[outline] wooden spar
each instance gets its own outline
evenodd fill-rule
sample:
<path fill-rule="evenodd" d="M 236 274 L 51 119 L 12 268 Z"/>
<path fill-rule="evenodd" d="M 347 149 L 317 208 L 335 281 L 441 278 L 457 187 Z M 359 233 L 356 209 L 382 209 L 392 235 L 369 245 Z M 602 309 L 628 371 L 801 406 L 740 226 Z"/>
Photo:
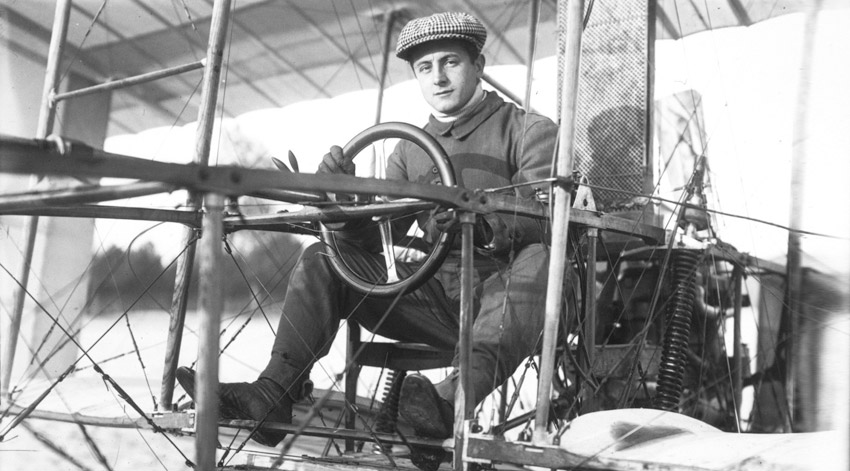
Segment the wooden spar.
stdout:
<path fill-rule="evenodd" d="M 800 230 L 805 200 L 804 196 L 805 164 L 807 145 L 807 121 L 809 102 L 812 62 L 818 17 L 821 1 L 815 0 L 811 5 L 806 15 L 798 86 L 793 138 L 791 173 L 791 202 L 787 248 L 785 301 L 780 322 L 780 345 L 784 354 L 776 358 L 783 363 L 780 368 L 784 373 L 786 399 L 790 417 L 785 423 L 784 433 L 792 433 L 795 420 L 796 371 L 795 362 L 795 340 L 798 333 L 798 317 L 801 313 L 801 297 L 803 287 L 801 237 Z"/>
<path fill-rule="evenodd" d="M 0 399 L 10 392 L 9 384 L 14 363 L 15 352 L 18 338 L 34 250 L 39 220 L 39 216 L 28 216 L 23 223 L 24 256 L 22 260 L 19 275 L 20 285 L 16 291 L 14 304 L 7 330 L 7 336 L 0 358 L 3 362 L 0 373 Z M 66 41 L 72 0 L 59 0 L 56 4 L 52 33 L 48 52 L 43 91 L 36 134 L 36 139 L 44 139 L 52 132 L 56 110 L 55 103 L 52 98 L 60 78 L 60 61 Z M 37 180 L 33 177 L 31 187 Z"/>
<path fill-rule="evenodd" d="M 79 187 L 39 192 L 31 192 L 9 195 L 0 197 L 0 211 L 20 211 L 26 209 L 42 208 L 57 205 L 70 205 L 137 197 L 168 192 L 177 189 L 172 185 L 156 182 L 137 182 L 124 185 L 84 187 Z"/>
<path fill-rule="evenodd" d="M 74 98 L 131 86 L 156 80 L 205 67 L 206 59 L 198 61 L 170 68 L 126 78 L 112 81 L 108 81 L 100 84 L 64 93 L 57 94 L 52 98 L 57 102 L 63 100 Z"/>
<path fill-rule="evenodd" d="M 198 470 L 214 470 L 216 450 L 218 442 L 218 429 L 217 425 L 219 416 L 218 403 L 219 332 L 221 315 L 223 310 L 222 269 L 222 221 L 224 205 L 224 198 L 221 194 L 208 193 L 205 198 L 205 208 L 199 254 L 200 263 L 199 308 L 199 356 L 196 384 L 196 396 L 197 412 L 195 454 Z"/>
<path fill-rule="evenodd" d="M 215 458 L 218 441 L 218 376 L 219 330 L 223 299 L 221 271 L 224 196 L 219 193 L 206 193 L 206 205 L 202 228 L 199 297 L 199 364 L 195 387 L 197 412 L 195 452 L 196 462 L 200 470 L 215 470 Z M 207 62 L 202 83 L 202 91 L 196 135 L 195 160 L 203 170 L 208 166 L 217 96 L 226 36 L 231 8 L 231 0 L 218 0 L 214 2 L 211 20 Z M 192 195 L 193 203 L 200 203 L 199 196 Z M 180 317 L 185 320 L 185 301 Z M 176 357 L 179 353 L 179 348 L 172 352 Z M 179 332 L 175 332 L 179 337 L 182 333 L 182 324 Z M 195 235 L 187 233 L 187 240 Z"/>
<path fill-rule="evenodd" d="M 473 304 L 474 284 L 474 278 L 473 274 L 474 262 L 473 234 L 476 214 L 468 212 L 461 212 L 460 217 L 462 241 L 461 264 L 460 317 L 460 324 L 458 345 L 459 377 L 455 396 L 454 413 L 454 471 L 461 471 L 468 468 L 463 459 L 463 444 L 466 431 L 467 420 L 471 418 L 475 406 L 470 373 L 472 350 L 472 335 L 474 308 Z"/>
<path fill-rule="evenodd" d="M 569 217 L 571 205 L 571 189 L 561 185 L 553 185 L 553 200 L 552 247 L 549 264 L 541 358 L 533 439 L 534 445 L 547 445 L 549 441 L 547 430 L 559 319 L 563 304 L 562 300 L 566 274 Z M 584 11 L 584 0 L 571 0 L 563 7 L 563 0 L 559 4 L 559 15 L 564 7 L 566 9 L 567 21 L 564 69 L 562 88 L 558 157 L 556 171 L 556 176 L 563 179 L 570 179 L 573 168 L 574 141 L 581 49 L 582 22 Z"/>
<path fill-rule="evenodd" d="M 201 100 L 196 131 L 194 161 L 203 169 L 208 168 L 215 111 L 227 30 L 231 9 L 231 0 L 216 0 L 213 5 L 207 54 L 202 83 Z M 162 408 L 169 410 L 172 406 L 175 372 L 179 362 L 179 353 L 182 342 L 182 335 L 186 312 L 188 294 L 195 254 L 194 243 L 196 236 L 194 231 L 188 228 L 184 232 L 184 244 L 187 248 L 178 260 L 175 287 L 172 302 L 160 398 Z M 197 210 L 201 208 L 202 196 L 196 193 L 190 193 L 188 206 Z M 201 445 L 196 444 L 196 449 L 201 450 Z M 214 440 L 210 449 L 214 451 Z M 198 386 L 202 384 L 199 375 Z"/>
<path fill-rule="evenodd" d="M 151 429 L 150 425 L 144 417 L 132 418 L 128 416 L 116 417 L 100 417 L 74 413 L 57 412 L 32 409 L 15 404 L 10 404 L 3 409 L 10 414 L 20 416 L 24 414 L 26 418 L 49 420 L 49 421 L 70 423 L 103 427 L 130 429 Z"/>
<path fill-rule="evenodd" d="M 176 210 L 164 210 L 136 207 L 113 206 L 86 204 L 71 207 L 51 206 L 18 212 L 8 210 L 0 211 L 1 215 L 24 213 L 28 215 L 49 216 L 57 217 L 113 219 L 141 221 L 172 222 L 200 228 L 201 216 L 195 212 Z"/>
<path fill-rule="evenodd" d="M 7 434 L 17 426 L 21 422 L 27 418 L 38 406 L 54 389 L 73 369 L 74 365 L 70 365 L 60 376 L 58 381 L 52 382 L 49 387 L 44 390 L 40 395 L 27 406 L 18 412 L 0 433 L 0 442 L 4 441 Z"/>
<path fill-rule="evenodd" d="M 529 42 L 527 52 L 527 63 L 526 86 L 525 98 L 523 103 L 527 110 L 531 110 L 531 102 L 534 65 L 533 63 L 535 55 L 537 35 L 537 26 L 539 18 L 540 0 L 531 0 L 529 14 Z"/>
<path fill-rule="evenodd" d="M 166 182 L 182 188 L 216 192 L 229 195 L 256 194 L 262 189 L 295 189 L 291 193 L 320 191 L 377 194 L 407 198 L 411 197 L 478 213 L 495 212 L 542 218 L 549 218 L 548 209 L 538 201 L 520 197 L 437 185 L 413 183 L 397 180 L 382 180 L 332 174 L 286 174 L 278 171 L 221 166 L 207 167 L 203 172 L 194 164 L 178 164 L 146 160 L 102 151 L 85 146 L 74 146 L 70 153 L 60 156 L 40 142 L 17 138 L 0 138 L 0 172 L 23 174 L 56 174 L 78 177 L 96 177 L 125 178 Z M 579 224 L 643 238 L 651 244 L 663 242 L 665 234 L 663 228 L 593 211 L 571 208 L 570 220 Z M 277 220 L 281 222 L 312 221 L 338 221 L 361 215 L 360 211 L 373 211 L 369 216 L 382 215 L 378 205 L 359 207 L 335 207 L 264 216 L 248 217 L 239 220 L 229 219 L 231 228 L 247 228 L 255 222 L 265 226 Z M 745 254 L 738 254 L 741 263 L 759 263 L 762 269 L 777 266 L 767 261 L 757 260 Z M 194 226 L 199 216 L 187 215 L 188 211 L 180 211 L 176 222 Z M 104 217 L 119 218 L 114 208 L 104 207 Z M 165 221 L 174 220 L 176 211 L 164 211 Z M 640 254 L 643 249 L 635 249 L 623 255 L 645 256 Z M 96 212 L 94 205 L 85 212 L 90 215 Z M 151 220 L 150 214 L 145 213 L 145 220 Z M 388 203 L 386 208 L 392 208 L 394 203 Z M 133 219 L 129 213 L 124 219 Z M 724 257 L 721 251 L 715 256 Z"/>

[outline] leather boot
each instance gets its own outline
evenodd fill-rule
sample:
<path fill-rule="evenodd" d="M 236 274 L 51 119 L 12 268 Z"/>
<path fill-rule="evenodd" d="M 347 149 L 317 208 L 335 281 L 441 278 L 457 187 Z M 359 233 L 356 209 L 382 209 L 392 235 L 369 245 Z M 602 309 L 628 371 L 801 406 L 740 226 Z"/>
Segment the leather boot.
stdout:
<path fill-rule="evenodd" d="M 261 378 L 252 383 L 220 383 L 219 404 L 219 411 L 222 419 L 250 420 L 267 423 L 292 423 L 292 408 L 293 400 L 280 385 L 267 378 Z M 281 431 L 267 430 L 260 428 L 255 431 L 251 438 L 262 445 L 273 447 L 286 437 L 286 432 Z M 195 372 L 191 369 L 184 367 L 179 367 L 176 372 L 176 378 L 188 395 L 194 399 Z"/>
<path fill-rule="evenodd" d="M 434 438 L 449 438 L 453 434 L 454 412 L 453 405 L 439 395 L 430 380 L 421 374 L 409 374 L 403 382 L 399 402 L 399 415 L 413 427 L 416 434 L 420 436 Z"/>

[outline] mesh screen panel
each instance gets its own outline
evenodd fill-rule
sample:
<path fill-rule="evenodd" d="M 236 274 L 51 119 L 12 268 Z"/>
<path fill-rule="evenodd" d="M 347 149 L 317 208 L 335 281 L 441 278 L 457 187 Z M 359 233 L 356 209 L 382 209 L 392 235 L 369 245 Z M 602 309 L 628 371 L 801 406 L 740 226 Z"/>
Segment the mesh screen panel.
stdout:
<path fill-rule="evenodd" d="M 642 193 L 647 172 L 648 132 L 649 121 L 647 109 L 649 80 L 647 71 L 649 59 L 648 40 L 648 0 L 595 0 L 589 21 L 582 37 L 582 52 L 575 140 L 577 169 L 588 178 L 590 184 L 624 191 L 629 193 L 593 188 L 594 198 L 600 209 L 614 209 L 622 203 L 633 200 L 633 193 Z M 563 21 L 559 14 L 559 24 Z M 559 46 L 564 47 L 561 39 Z"/>

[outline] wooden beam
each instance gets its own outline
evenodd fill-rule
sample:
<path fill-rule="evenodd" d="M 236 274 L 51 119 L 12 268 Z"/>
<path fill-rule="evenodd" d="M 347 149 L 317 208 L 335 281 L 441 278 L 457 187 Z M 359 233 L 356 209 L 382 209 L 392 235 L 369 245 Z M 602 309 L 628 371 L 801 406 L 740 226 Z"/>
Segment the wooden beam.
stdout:
<path fill-rule="evenodd" d="M 80 204 L 137 197 L 173 191 L 174 186 L 155 182 L 138 182 L 125 185 L 73 187 L 64 189 L 30 192 L 8 195 L 0 195 L 0 212 L 42 208 L 50 206 Z"/>

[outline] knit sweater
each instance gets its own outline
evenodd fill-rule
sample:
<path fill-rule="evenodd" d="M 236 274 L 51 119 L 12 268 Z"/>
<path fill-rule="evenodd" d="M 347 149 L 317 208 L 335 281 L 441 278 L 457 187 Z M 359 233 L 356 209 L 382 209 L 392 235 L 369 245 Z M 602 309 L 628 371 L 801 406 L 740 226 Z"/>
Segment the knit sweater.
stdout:
<path fill-rule="evenodd" d="M 424 130 L 434 137 L 446 152 L 452 164 L 458 185 L 470 189 L 490 189 L 546 179 L 550 174 L 557 132 L 557 126 L 546 117 L 525 111 L 505 101 L 495 93 L 488 92 L 484 100 L 471 112 L 454 122 L 441 122 L 431 116 Z M 400 179 L 418 183 L 440 184 L 440 178 L 436 168 L 425 152 L 416 145 L 407 141 L 401 141 L 387 160 L 387 179 Z M 511 239 L 510 247 L 517 249 L 528 244 L 542 241 L 545 235 L 543 223 L 537 219 L 505 214 L 492 214 L 479 219 L 484 225 L 504 227 L 503 234 Z M 435 240 L 437 233 L 427 213 L 417 219 L 426 234 L 426 240 Z M 527 197 L 532 196 L 537 188 L 546 188 L 545 183 L 511 189 L 509 193 Z"/>

